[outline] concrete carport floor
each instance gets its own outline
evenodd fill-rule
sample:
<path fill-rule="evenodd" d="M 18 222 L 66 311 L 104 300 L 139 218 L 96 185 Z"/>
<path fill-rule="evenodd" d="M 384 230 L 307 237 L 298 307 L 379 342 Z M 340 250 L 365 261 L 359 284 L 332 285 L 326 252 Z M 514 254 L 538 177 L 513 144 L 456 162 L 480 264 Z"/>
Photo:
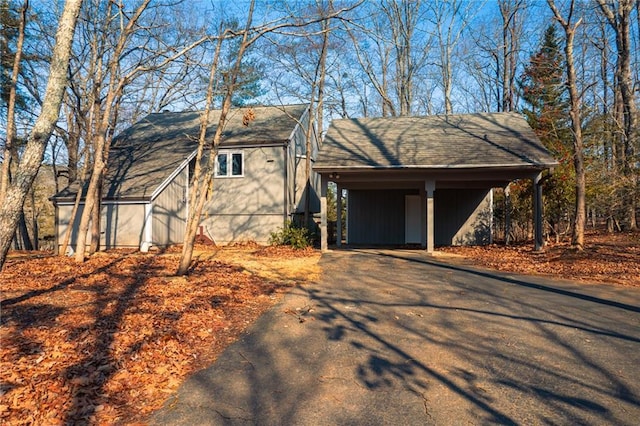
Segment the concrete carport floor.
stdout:
<path fill-rule="evenodd" d="M 579 284 L 546 278 L 507 275 L 476 269 L 419 251 L 397 250 L 337 250 L 322 255 L 323 277 L 320 282 L 299 286 L 253 325 L 248 333 L 225 351 L 213 365 L 189 378 L 152 419 L 153 424 L 209 425 L 236 424 L 282 425 L 388 425 L 463 424 L 637 424 L 640 417 L 640 289 L 616 286 Z"/>

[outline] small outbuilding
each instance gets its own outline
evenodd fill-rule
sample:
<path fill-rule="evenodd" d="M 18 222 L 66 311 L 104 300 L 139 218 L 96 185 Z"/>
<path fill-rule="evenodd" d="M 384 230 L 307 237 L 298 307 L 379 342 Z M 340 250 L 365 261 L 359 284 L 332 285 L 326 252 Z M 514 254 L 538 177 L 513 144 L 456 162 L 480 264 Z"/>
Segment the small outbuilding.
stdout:
<path fill-rule="evenodd" d="M 326 193 L 329 181 L 337 184 L 337 205 L 340 212 L 345 191 L 347 195 L 346 243 L 352 245 L 394 245 L 417 244 L 431 253 L 436 245 L 477 245 L 490 243 L 492 236 L 492 188 L 505 187 L 513 180 L 530 178 L 534 184 L 534 210 L 537 246 L 541 245 L 542 202 L 541 189 L 542 172 L 558 164 L 544 147 L 524 118 L 517 113 L 480 113 L 476 114 L 350 119 L 334 120 L 330 125 L 313 170 L 321 175 L 321 222 L 322 248 L 327 249 Z M 342 236 L 341 215 L 337 215 L 337 244 L 341 246 Z"/>

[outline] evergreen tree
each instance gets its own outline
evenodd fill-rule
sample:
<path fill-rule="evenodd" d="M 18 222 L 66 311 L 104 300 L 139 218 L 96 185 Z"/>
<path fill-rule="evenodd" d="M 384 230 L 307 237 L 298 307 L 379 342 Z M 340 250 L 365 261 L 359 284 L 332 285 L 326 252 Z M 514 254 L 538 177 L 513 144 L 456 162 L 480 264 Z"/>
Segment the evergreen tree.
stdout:
<path fill-rule="evenodd" d="M 569 124 L 569 107 L 564 78 L 564 58 L 555 26 L 551 24 L 545 31 L 540 49 L 531 56 L 529 64 L 525 68 L 524 72 L 519 84 L 522 92 L 522 99 L 529 105 L 522 110 L 529 123 L 543 143 L 560 161 L 569 154 L 570 135 Z"/>
<path fill-rule="evenodd" d="M 242 58 L 240 66 L 240 72 L 234 86 L 231 102 L 233 107 L 240 107 L 252 105 L 255 99 L 265 93 L 265 91 L 260 84 L 264 76 L 264 71 L 261 62 L 256 58 L 252 58 L 249 53 Z M 240 47 L 241 39 L 236 37 L 229 39 L 219 64 L 218 89 L 216 96 L 217 101 L 221 103 L 224 98 L 227 88 L 230 83 L 230 75 L 235 66 L 235 62 L 237 59 L 237 53 Z M 238 22 L 234 20 L 227 23 L 234 31 L 239 32 L 240 28 Z"/>
<path fill-rule="evenodd" d="M 555 25 L 549 25 L 545 31 L 539 50 L 532 55 L 519 82 L 523 100 L 528 104 L 522 111 L 531 126 L 541 141 L 560 163 L 545 184 L 545 215 L 557 238 L 568 231 L 575 197 L 573 159 L 569 109 L 564 74 L 564 56 Z"/>

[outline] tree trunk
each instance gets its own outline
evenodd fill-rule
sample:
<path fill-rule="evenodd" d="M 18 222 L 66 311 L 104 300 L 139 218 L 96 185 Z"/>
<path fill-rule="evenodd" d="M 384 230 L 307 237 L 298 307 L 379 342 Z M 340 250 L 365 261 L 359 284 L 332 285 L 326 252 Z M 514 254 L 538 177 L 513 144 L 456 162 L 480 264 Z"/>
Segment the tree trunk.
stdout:
<path fill-rule="evenodd" d="M 311 181 L 311 163 L 313 151 L 313 142 L 318 136 L 315 130 L 316 119 L 322 125 L 321 117 L 323 113 L 322 108 L 322 102 L 326 72 L 326 59 L 327 55 L 330 29 L 329 27 L 330 21 L 325 19 L 322 23 L 322 35 L 323 39 L 322 46 L 311 87 L 311 100 L 309 108 L 308 123 L 306 134 L 305 161 L 304 219 L 304 227 L 309 228 L 311 223 L 310 219 Z M 322 132 L 321 126 L 317 132 Z M 317 89 L 317 102 L 315 99 Z"/>
<path fill-rule="evenodd" d="M 101 227 L 101 210 L 102 202 L 101 204 L 102 194 L 102 183 L 104 178 L 102 175 L 99 180 L 100 183 L 97 188 L 98 193 L 96 198 L 97 202 L 92 211 L 91 224 L 91 241 L 89 251 L 89 255 L 96 253 L 100 249 Z M 114 244 L 113 240 L 111 243 Z"/>
<path fill-rule="evenodd" d="M 25 0 L 20 11 L 20 19 L 18 31 L 18 38 L 16 44 L 16 52 L 13 63 L 7 109 L 7 122 L 5 148 L 4 160 L 1 167 L 0 182 L 0 203 L 2 203 L 11 179 L 11 170 L 14 148 L 13 143 L 16 137 L 15 120 L 15 109 L 17 90 L 17 84 L 20 71 L 20 65 L 25 35 L 26 17 L 28 6 L 28 0 Z"/>
<path fill-rule="evenodd" d="M 105 138 L 104 134 L 97 135 L 93 172 L 89 181 L 89 185 L 86 193 L 84 206 L 78 230 L 75 253 L 75 262 L 83 262 L 85 258 L 86 245 L 92 216 L 94 209 L 99 209 L 99 192 L 98 187 L 103 184 L 101 178 L 105 165 L 102 154 L 104 152 Z"/>
<path fill-rule="evenodd" d="M 192 260 L 195 241 L 205 201 L 207 197 L 207 189 L 209 182 L 212 182 L 217 151 L 216 138 L 220 137 L 226 116 L 222 111 L 219 119 L 215 137 L 206 162 L 204 157 L 205 153 L 206 135 L 209 122 L 209 115 L 212 105 L 215 80 L 221 50 L 225 34 L 221 34 L 217 41 L 211 66 L 205 102 L 205 110 L 201 117 L 198 145 L 198 150 L 196 156 L 193 182 L 189 190 L 190 194 L 188 209 L 188 215 L 185 228 L 185 233 L 180 261 L 176 275 L 185 275 L 188 271 Z M 227 106 L 231 95 L 228 89 L 223 106 Z M 238 55 L 244 51 L 244 46 L 240 46 Z"/>
<path fill-rule="evenodd" d="M 581 100 L 578 92 L 577 81 L 573 52 L 575 33 L 577 28 L 581 23 L 581 19 L 575 24 L 570 23 L 573 15 L 575 1 L 571 0 L 569 13 L 567 21 L 562 17 L 553 0 L 547 0 L 557 20 L 563 28 L 565 33 L 565 52 L 567 79 L 567 85 L 569 90 L 570 100 L 570 113 L 572 125 L 573 139 L 573 160 L 576 177 L 575 189 L 576 193 L 575 205 L 574 226 L 572 236 L 572 245 L 579 250 L 584 250 L 584 232 L 586 220 L 586 189 L 582 132 L 581 115 Z"/>
<path fill-rule="evenodd" d="M 148 6 L 151 0 L 143 0 L 136 8 L 118 35 L 116 44 L 107 65 L 109 80 L 103 102 L 99 100 L 103 98 L 100 94 L 104 88 L 100 79 L 94 83 L 94 101 L 95 107 L 93 112 L 96 118 L 97 127 L 92 136 L 95 141 L 94 156 L 94 165 L 85 200 L 85 205 L 79 226 L 75 259 L 78 263 L 84 261 L 86 246 L 92 215 L 96 209 L 96 219 L 94 223 L 95 229 L 99 229 L 101 197 L 101 190 L 106 166 L 108 159 L 115 123 L 123 89 L 126 84 L 135 74 L 135 70 L 126 75 L 121 75 L 120 70 L 122 56 L 132 35 L 135 31 L 141 16 Z M 95 72 L 102 72 L 100 66 Z M 100 57 L 97 63 L 102 63 Z"/>
<path fill-rule="evenodd" d="M 74 32 L 82 0 L 67 0 L 59 22 L 49 73 L 49 77 L 41 110 L 36 122 L 29 135 L 21 163 L 18 168 L 14 181 L 8 189 L 5 195 L 0 212 L 0 269 L 4 266 L 6 256 L 14 234 L 25 199 L 38 171 L 43 158 L 47 142 L 57 121 L 67 80 L 67 72 Z"/>
<path fill-rule="evenodd" d="M 78 179 L 78 163 L 79 159 L 78 155 L 79 147 L 79 133 L 71 133 L 66 140 L 67 158 L 67 184 L 70 184 L 74 182 Z M 79 132 L 76 124 L 76 131 Z"/>
<path fill-rule="evenodd" d="M 34 249 L 31 239 L 29 235 L 26 217 L 23 209 L 20 213 L 15 237 L 16 239 L 16 248 L 23 250 L 27 250 L 29 251 Z"/>
<path fill-rule="evenodd" d="M 637 230 L 636 212 L 638 184 L 635 167 L 638 139 L 638 115 L 635 100 L 634 83 L 631 68 L 631 61 L 632 51 L 630 35 L 631 20 L 634 4 L 634 0 L 618 0 L 615 13 L 611 8 L 610 4 L 604 0 L 597 0 L 600 8 L 612 28 L 615 32 L 617 53 L 616 79 L 619 89 L 623 128 L 623 142 L 622 147 L 624 159 L 622 163 L 622 172 L 625 177 L 627 184 L 623 194 L 623 203 L 627 208 L 627 222 L 630 229 Z"/>

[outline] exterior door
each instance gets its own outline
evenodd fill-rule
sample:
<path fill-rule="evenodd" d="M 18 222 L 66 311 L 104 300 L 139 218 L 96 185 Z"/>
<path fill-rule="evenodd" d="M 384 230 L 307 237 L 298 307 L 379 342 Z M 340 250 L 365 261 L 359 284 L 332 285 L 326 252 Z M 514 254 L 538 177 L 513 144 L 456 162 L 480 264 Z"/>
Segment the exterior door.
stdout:
<path fill-rule="evenodd" d="M 419 195 L 405 195 L 405 244 L 421 244 L 421 200 Z"/>

